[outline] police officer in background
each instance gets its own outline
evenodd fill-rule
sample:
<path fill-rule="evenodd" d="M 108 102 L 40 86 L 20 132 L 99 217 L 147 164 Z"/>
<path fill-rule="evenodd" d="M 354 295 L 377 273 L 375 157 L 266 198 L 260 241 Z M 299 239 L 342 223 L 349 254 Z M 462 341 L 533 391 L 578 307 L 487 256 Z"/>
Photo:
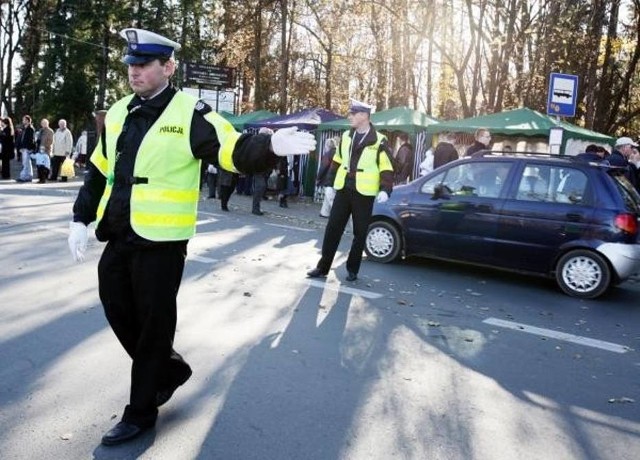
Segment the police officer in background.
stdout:
<path fill-rule="evenodd" d="M 107 243 L 98 266 L 99 293 L 108 321 L 121 344 L 132 359 L 130 399 L 119 422 L 102 437 L 102 444 L 116 445 L 134 438 L 155 424 L 159 409 L 191 375 L 191 368 L 173 348 L 177 314 L 176 299 L 182 276 L 188 240 L 195 232 L 201 160 L 232 171 L 248 173 L 270 169 L 277 163 L 277 156 L 310 151 L 315 148 L 315 140 L 310 134 L 298 132 L 295 128 L 282 130 L 275 134 L 240 135 L 206 104 L 174 88 L 168 81 L 177 67 L 172 53 L 180 48 L 180 44 L 152 32 L 129 28 L 119 34 L 128 41 L 127 53 L 123 60 L 128 66 L 129 83 L 135 93 L 116 102 L 107 112 L 103 130 L 74 206 L 68 241 L 73 258 L 82 261 L 87 242 L 87 225 L 97 219 L 96 238 Z"/>
<path fill-rule="evenodd" d="M 385 136 L 376 131 L 370 121 L 371 106 L 352 99 L 350 103 L 348 119 L 352 128 L 343 134 L 332 163 L 332 169 L 335 173 L 334 187 L 336 194 L 325 231 L 322 248 L 322 256 L 316 267 L 307 273 L 309 278 L 325 277 L 329 272 L 341 238 L 350 216 L 353 222 L 353 241 L 346 265 L 347 273 L 346 281 L 355 281 L 359 271 L 368 227 L 372 212 L 374 201 L 387 202 L 393 187 L 393 169 L 390 157 L 391 153 Z"/>

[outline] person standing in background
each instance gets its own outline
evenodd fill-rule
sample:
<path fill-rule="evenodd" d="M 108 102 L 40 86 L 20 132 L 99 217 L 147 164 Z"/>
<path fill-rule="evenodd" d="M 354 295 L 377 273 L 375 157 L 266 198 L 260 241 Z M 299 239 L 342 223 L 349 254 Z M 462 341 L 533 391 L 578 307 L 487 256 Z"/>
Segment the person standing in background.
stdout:
<path fill-rule="evenodd" d="M 65 159 L 71 154 L 73 147 L 73 137 L 70 130 L 67 127 L 67 123 L 65 119 L 60 119 L 58 124 L 59 128 L 54 132 L 53 141 L 53 154 L 51 162 L 51 176 L 49 180 L 56 181 L 60 170 L 60 167 Z"/>
<path fill-rule="evenodd" d="M 219 195 L 221 204 L 221 210 L 227 212 L 229 211 L 228 204 L 230 198 L 236 188 L 238 177 L 239 175 L 226 170 L 220 167 L 218 171 Z"/>
<path fill-rule="evenodd" d="M 44 151 L 47 155 L 51 156 L 52 152 L 54 137 L 54 131 L 50 128 L 48 119 L 44 118 L 40 122 L 41 128 L 39 134 L 39 142 L 38 151 Z"/>
<path fill-rule="evenodd" d="M 23 128 L 18 138 L 16 147 L 20 155 L 20 159 L 22 163 L 22 169 L 16 182 L 32 182 L 33 178 L 33 168 L 30 156 L 35 150 L 35 130 L 32 124 L 32 120 L 29 115 L 25 115 L 22 119 Z"/>
<path fill-rule="evenodd" d="M 397 136 L 401 144 L 395 155 L 394 164 L 394 185 L 406 184 L 411 178 L 411 174 L 414 164 L 414 153 L 412 145 L 409 142 L 409 138 L 408 134 L 402 132 Z"/>
<path fill-rule="evenodd" d="M 335 190 L 333 185 L 336 175 L 331 173 L 331 166 L 336 149 L 336 142 L 333 138 L 329 138 L 325 147 L 321 161 L 321 166 L 316 180 L 317 186 L 323 187 L 323 203 L 320 212 L 320 217 L 328 218 L 332 207 L 335 196 Z"/>
<path fill-rule="evenodd" d="M 465 156 L 471 156 L 475 154 L 489 149 L 490 141 L 491 143 L 491 135 L 489 130 L 485 128 L 478 128 L 475 133 L 475 140 L 473 144 L 466 150 Z"/>
<path fill-rule="evenodd" d="M 88 134 L 86 130 L 83 130 L 76 143 L 74 151 L 73 159 L 77 167 L 85 168 L 87 153 Z"/>
<path fill-rule="evenodd" d="M 454 145 L 450 143 L 448 138 L 444 137 L 442 141 L 438 143 L 433 153 L 433 170 L 443 165 L 456 160 L 460 158 Z"/>
<path fill-rule="evenodd" d="M 218 173 L 218 169 L 212 164 L 208 164 L 206 170 L 206 180 L 208 188 L 208 199 L 216 199 L 216 192 Z"/>
<path fill-rule="evenodd" d="M 0 152 L 2 163 L 1 179 L 11 179 L 10 168 L 10 163 L 15 157 L 15 133 L 13 123 L 10 117 L 0 118 Z"/>

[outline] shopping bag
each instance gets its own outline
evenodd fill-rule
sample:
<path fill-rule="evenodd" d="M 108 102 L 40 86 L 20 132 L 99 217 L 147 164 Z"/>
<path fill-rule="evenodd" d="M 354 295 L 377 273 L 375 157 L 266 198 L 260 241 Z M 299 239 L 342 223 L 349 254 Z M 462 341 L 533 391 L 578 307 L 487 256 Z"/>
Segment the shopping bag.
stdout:
<path fill-rule="evenodd" d="M 66 158 L 62 164 L 61 169 L 61 176 L 69 178 L 71 178 L 75 177 L 74 162 L 71 158 Z"/>

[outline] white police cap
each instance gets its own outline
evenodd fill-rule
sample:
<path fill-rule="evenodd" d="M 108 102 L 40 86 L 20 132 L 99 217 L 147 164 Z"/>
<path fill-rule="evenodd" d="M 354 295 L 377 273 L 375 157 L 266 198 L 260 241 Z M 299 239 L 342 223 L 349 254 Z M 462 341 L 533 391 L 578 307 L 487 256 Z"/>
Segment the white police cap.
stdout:
<path fill-rule="evenodd" d="M 172 57 L 174 51 L 179 51 L 182 45 L 156 33 L 141 29 L 131 28 L 127 28 L 120 31 L 120 36 L 127 40 L 127 50 L 125 55 L 122 60 L 126 64 L 142 64 L 160 58 L 168 58 Z"/>
<path fill-rule="evenodd" d="M 352 98 L 350 98 L 350 102 L 348 112 L 351 113 L 357 113 L 359 112 L 366 113 L 370 114 L 373 110 L 373 106 L 360 101 L 358 101 Z"/>

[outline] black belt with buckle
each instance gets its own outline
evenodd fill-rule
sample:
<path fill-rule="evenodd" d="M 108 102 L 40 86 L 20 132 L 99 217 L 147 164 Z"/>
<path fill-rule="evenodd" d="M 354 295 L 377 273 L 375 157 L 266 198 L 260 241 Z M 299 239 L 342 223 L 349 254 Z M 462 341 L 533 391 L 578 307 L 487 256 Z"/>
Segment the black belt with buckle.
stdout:
<path fill-rule="evenodd" d="M 146 177 L 138 177 L 134 176 L 122 177 L 116 176 L 115 179 L 115 183 L 122 185 L 129 185 L 148 184 L 148 178 Z"/>

